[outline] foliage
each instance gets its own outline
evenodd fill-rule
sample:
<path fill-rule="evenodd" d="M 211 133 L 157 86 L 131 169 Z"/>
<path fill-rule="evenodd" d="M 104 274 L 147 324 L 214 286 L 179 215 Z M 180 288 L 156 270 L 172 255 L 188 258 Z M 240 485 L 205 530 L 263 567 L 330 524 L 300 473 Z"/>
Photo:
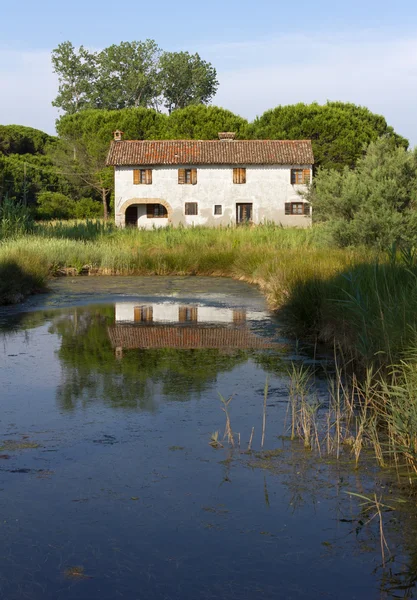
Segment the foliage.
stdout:
<path fill-rule="evenodd" d="M 83 197 L 76 201 L 74 209 L 74 215 L 76 219 L 89 219 L 98 218 L 103 216 L 103 209 L 102 205 L 95 200 L 91 198 L 87 197 Z"/>
<path fill-rule="evenodd" d="M 314 221 L 326 223 L 337 244 L 341 246 L 357 244 L 376 245 L 385 249 L 395 242 L 417 243 L 417 218 L 415 210 L 417 203 L 417 151 L 407 151 L 402 147 L 396 146 L 392 138 L 384 137 L 370 144 L 365 156 L 359 159 L 355 171 L 350 170 L 346 166 L 342 172 L 323 169 L 319 171 L 307 196 L 313 207 Z"/>
<path fill-rule="evenodd" d="M 18 125 L 0 125 L 0 154 L 8 155 L 15 154 L 25 155 L 28 154 L 46 154 L 49 145 L 55 141 L 55 138 L 42 131 L 29 127 Z"/>
<path fill-rule="evenodd" d="M 166 133 L 165 137 L 168 139 L 199 139 L 203 140 L 218 139 L 218 133 L 226 131 L 235 132 L 238 139 L 246 139 L 248 136 L 248 124 L 247 120 L 225 109 L 215 106 L 205 106 L 200 104 L 176 110 L 170 115 L 166 122 Z"/>
<path fill-rule="evenodd" d="M 21 204 L 13 201 L 6 197 L 0 205 L 0 240 L 6 238 L 13 236 L 25 234 L 33 230 L 34 223 L 32 215 L 29 209 Z"/>
<path fill-rule="evenodd" d="M 144 41 L 122 42 L 104 49 L 100 52 L 90 52 L 81 45 L 77 50 L 69 40 L 59 45 L 52 53 L 53 68 L 59 79 L 59 92 L 53 104 L 69 115 L 87 108 L 97 108 L 110 110 L 141 106 L 157 108 L 161 102 L 171 111 L 191 104 L 208 103 L 215 93 L 218 85 L 215 69 L 197 54 L 192 55 L 187 52 L 162 53 L 154 40 L 148 39 Z"/>
<path fill-rule="evenodd" d="M 58 192 L 52 192 L 44 191 L 37 195 L 37 216 L 42 219 L 67 219 L 71 218 L 75 215 L 76 207 L 74 200 Z"/>
<path fill-rule="evenodd" d="M 160 59 L 160 70 L 161 88 L 165 106 L 171 114 L 173 110 L 195 104 L 207 104 L 217 92 L 218 84 L 216 70 L 211 64 L 201 59 L 198 53 L 192 55 L 187 52 L 164 52 Z"/>
<path fill-rule="evenodd" d="M 312 139 L 316 167 L 331 168 L 342 170 L 345 166 L 353 168 L 369 143 L 384 135 L 393 139 L 396 146 L 408 148 L 408 141 L 395 133 L 392 127 L 388 126 L 384 117 L 373 113 L 366 108 L 349 103 L 337 102 L 327 102 L 324 106 L 316 103 L 308 105 L 301 103 L 285 106 L 279 106 L 266 112 L 255 120 L 252 126 L 252 135 L 258 139 Z"/>
<path fill-rule="evenodd" d="M 54 72 L 58 75 L 59 85 L 58 94 L 52 104 L 70 114 L 90 105 L 95 83 L 97 67 L 97 58 L 96 53 L 91 53 L 81 45 L 77 51 L 69 40 L 60 44 L 53 50 L 51 58 Z"/>
<path fill-rule="evenodd" d="M 159 84 L 158 63 L 161 51 L 154 40 L 149 39 L 144 42 L 137 41 L 133 42 L 122 42 L 118 45 L 113 45 L 103 50 L 97 57 L 99 68 L 98 78 L 95 84 L 93 106 L 98 108 L 117 109 L 142 106 L 147 107 L 155 107 L 159 93 Z"/>

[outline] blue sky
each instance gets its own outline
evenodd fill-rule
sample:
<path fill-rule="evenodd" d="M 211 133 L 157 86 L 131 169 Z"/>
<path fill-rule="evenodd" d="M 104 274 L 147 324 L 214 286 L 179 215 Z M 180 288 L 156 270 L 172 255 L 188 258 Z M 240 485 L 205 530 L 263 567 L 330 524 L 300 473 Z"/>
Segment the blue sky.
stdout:
<path fill-rule="evenodd" d="M 417 123 L 414 115 L 417 87 L 417 10 L 415 1 L 353 0 L 346 2 L 325 0 L 288 2 L 266 0 L 248 1 L 213 0 L 209 3 L 183 3 L 161 0 L 152 4 L 130 0 L 117 3 L 106 0 L 76 0 L 66 3 L 48 0 L 19 0 L 1 7 L 2 33 L 0 41 L 0 123 L 16 122 L 53 132 L 57 111 L 50 104 L 56 93 L 57 82 L 50 65 L 50 51 L 64 40 L 98 49 L 118 42 L 154 38 L 162 49 L 197 51 L 217 68 L 221 87 L 214 102 L 250 119 L 277 104 L 333 100 L 353 101 L 382 114 L 399 131 L 417 145 Z"/>

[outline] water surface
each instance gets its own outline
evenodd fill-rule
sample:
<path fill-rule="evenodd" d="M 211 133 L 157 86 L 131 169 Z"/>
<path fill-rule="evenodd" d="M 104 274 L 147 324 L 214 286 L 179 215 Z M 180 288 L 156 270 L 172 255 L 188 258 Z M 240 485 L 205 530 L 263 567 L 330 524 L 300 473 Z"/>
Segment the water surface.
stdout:
<path fill-rule="evenodd" d="M 348 470 L 334 463 L 315 460 L 298 445 L 285 440 L 288 396 L 288 366 L 291 360 L 313 361 L 283 337 L 280 323 L 270 314 L 260 293 L 249 285 L 218 278 L 108 278 L 69 278 L 54 283 L 52 292 L 0 312 L 0 508 L 1 512 L 0 563 L 0 597 L 7 599 L 158 599 L 349 598 L 412 597 L 412 575 L 406 576 L 406 552 L 397 540 L 395 572 L 388 581 L 381 565 L 377 528 L 358 529 L 360 505 L 347 491 L 364 493 L 373 487 L 376 473 Z M 225 417 L 219 395 L 232 398 L 229 408 L 236 446 L 232 448 L 223 437 Z M 263 454 L 260 447 L 265 380 L 268 379 L 266 440 Z M 317 394 L 326 402 L 324 379 L 317 378 Z M 216 430 L 223 447 L 209 445 Z M 408 580 L 406 592 L 388 590 Z M 252 428 L 254 433 L 251 453 L 246 452 Z"/>

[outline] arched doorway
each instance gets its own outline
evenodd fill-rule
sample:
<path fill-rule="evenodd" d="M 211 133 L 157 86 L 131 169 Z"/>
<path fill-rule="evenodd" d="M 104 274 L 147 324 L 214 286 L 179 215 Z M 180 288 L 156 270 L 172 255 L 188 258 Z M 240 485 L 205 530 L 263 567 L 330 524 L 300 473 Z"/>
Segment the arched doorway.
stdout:
<path fill-rule="evenodd" d="M 139 199 L 135 198 L 125 202 L 120 208 L 120 212 L 116 215 L 116 219 L 119 225 L 130 227 L 141 227 L 148 228 L 159 227 L 168 225 L 171 219 L 172 211 L 171 207 L 165 200 L 153 198 Z"/>

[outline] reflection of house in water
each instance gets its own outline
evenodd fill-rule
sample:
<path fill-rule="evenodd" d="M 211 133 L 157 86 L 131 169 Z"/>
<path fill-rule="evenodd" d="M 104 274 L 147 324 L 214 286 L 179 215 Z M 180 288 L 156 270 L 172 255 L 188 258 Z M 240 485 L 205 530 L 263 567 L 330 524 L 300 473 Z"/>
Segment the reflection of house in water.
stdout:
<path fill-rule="evenodd" d="M 259 349 L 276 347 L 276 344 L 255 334 L 249 329 L 248 322 L 259 320 L 266 317 L 264 313 L 252 312 L 241 309 L 231 309 L 209 306 L 195 306 L 170 303 L 163 303 L 150 305 L 136 305 L 125 303 L 118 303 L 115 307 L 115 325 L 108 328 L 109 337 L 117 356 L 121 357 L 123 349 L 148 349 L 165 348 L 188 349 L 219 349 L 225 351 L 235 349 Z"/>

